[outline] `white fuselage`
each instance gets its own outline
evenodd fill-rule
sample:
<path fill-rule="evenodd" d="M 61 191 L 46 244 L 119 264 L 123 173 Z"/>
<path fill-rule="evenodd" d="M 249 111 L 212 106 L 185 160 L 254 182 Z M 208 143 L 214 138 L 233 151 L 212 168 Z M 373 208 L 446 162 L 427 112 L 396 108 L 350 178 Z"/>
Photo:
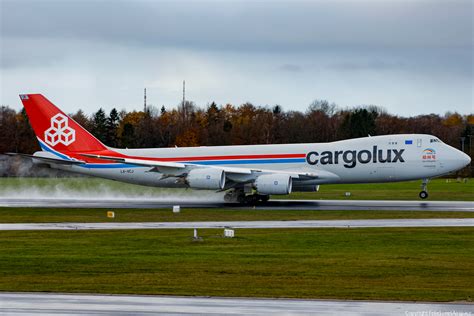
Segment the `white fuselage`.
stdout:
<path fill-rule="evenodd" d="M 368 137 L 338 141 L 329 143 L 288 144 L 268 145 L 170 148 L 150 149 L 113 149 L 115 152 L 129 156 L 148 158 L 158 158 L 201 165 L 223 166 L 261 170 L 268 173 L 272 171 L 305 172 L 322 175 L 319 178 L 301 181 L 295 185 L 342 183 L 356 183 L 389 182 L 432 178 L 457 170 L 470 163 L 468 156 L 431 135 L 409 134 Z M 112 164 L 89 164 L 82 166 L 62 166 L 58 168 L 89 175 L 137 184 L 160 187 L 180 187 L 185 186 L 171 177 L 162 177 L 159 172 L 150 172 L 150 167 L 111 163 Z"/>

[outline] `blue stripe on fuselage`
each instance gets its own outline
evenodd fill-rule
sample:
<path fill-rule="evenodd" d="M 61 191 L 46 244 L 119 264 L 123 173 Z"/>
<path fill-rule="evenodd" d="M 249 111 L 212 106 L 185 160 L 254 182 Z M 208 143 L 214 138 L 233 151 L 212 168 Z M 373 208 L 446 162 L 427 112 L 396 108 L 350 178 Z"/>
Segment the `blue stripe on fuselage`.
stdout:
<path fill-rule="evenodd" d="M 132 168 L 145 167 L 146 169 L 146 166 L 141 166 L 129 164 L 120 163 L 106 164 L 96 164 L 84 163 L 86 164 L 77 165 L 80 167 L 94 169 L 98 169 L 102 168 L 106 169 L 115 168 Z"/>
<path fill-rule="evenodd" d="M 304 158 L 298 158 L 294 159 L 282 159 L 252 160 L 230 160 L 214 161 L 182 162 L 180 163 L 185 163 L 197 165 L 221 165 L 244 164 L 256 164 L 289 163 L 302 163 L 306 161 Z M 114 164 L 86 164 L 88 163 L 79 165 L 80 167 L 98 169 L 102 168 L 106 169 L 115 168 L 130 168 L 147 167 L 145 166 L 139 166 L 131 164 L 118 163 Z"/>
<path fill-rule="evenodd" d="M 67 160 L 72 160 L 67 156 L 62 154 L 52 149 L 47 146 L 40 140 L 39 142 L 40 146 L 43 150 L 51 153 L 57 156 L 62 159 Z"/>

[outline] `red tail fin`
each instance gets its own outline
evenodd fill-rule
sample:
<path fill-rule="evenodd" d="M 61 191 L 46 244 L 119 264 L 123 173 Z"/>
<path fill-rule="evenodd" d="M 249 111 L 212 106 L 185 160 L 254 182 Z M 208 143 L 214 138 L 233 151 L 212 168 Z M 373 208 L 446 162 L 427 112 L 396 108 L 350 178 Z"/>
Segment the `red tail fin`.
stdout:
<path fill-rule="evenodd" d="M 25 94 L 20 96 L 31 124 L 37 137 L 40 141 L 41 147 L 45 150 L 45 145 L 58 151 L 63 152 L 67 151 L 76 152 L 84 152 L 105 150 L 107 147 L 86 130 L 63 112 L 48 100 L 42 94 Z"/>

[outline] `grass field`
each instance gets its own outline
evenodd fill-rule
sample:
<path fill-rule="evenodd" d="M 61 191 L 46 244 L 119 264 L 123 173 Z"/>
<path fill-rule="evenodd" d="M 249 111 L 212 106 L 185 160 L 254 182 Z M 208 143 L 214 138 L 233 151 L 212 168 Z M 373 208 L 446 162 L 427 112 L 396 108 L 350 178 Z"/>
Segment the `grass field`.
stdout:
<path fill-rule="evenodd" d="M 202 230 L 203 241 L 197 242 L 191 239 L 191 230 L 84 231 L 0 232 L 0 291 L 34 291 L 197 295 L 361 299 L 448 301 L 472 301 L 474 294 L 474 228 L 398 228 L 374 229 L 291 229 L 237 230 L 235 239 L 220 238 L 221 230 Z"/>
<path fill-rule="evenodd" d="M 42 196 L 56 196 L 60 197 L 69 196 L 96 197 L 100 198 L 129 197 L 166 197 L 185 198 L 189 196 L 203 199 L 216 198 L 212 192 L 208 191 L 178 190 L 153 188 L 134 185 L 94 178 L 66 178 L 62 179 L 44 178 L 0 178 L 0 196 Z M 348 199 L 405 200 L 418 200 L 418 194 L 420 190 L 420 181 L 378 184 L 327 185 L 322 185 L 319 192 L 302 193 L 296 192 L 288 196 L 272 196 L 272 198 L 311 199 Z M 467 182 L 462 181 L 458 182 L 453 179 L 434 179 L 429 184 L 429 200 L 454 200 L 474 201 L 474 182 L 471 178 Z M 345 192 L 352 192 L 350 197 L 345 196 Z"/>
<path fill-rule="evenodd" d="M 237 238 L 227 239 L 222 237 L 222 230 L 200 230 L 203 241 L 192 241 L 192 230 L 63 231 L 0 231 L 0 291 L 27 291 L 101 293 L 277 297 L 443 301 L 472 301 L 474 296 L 474 228 L 369 228 L 365 229 L 236 229 Z M 276 220 L 412 218 L 473 218 L 473 212 L 387 211 L 341 211 L 222 209 L 182 209 L 180 214 L 173 214 L 170 209 L 115 209 L 115 219 L 106 218 L 106 209 L 0 208 L 0 223 L 31 222 L 92 222 L 199 221 Z M 2 178 L 0 182 L 0 197 L 69 197 L 102 198 L 163 198 L 179 200 L 190 197 L 194 199 L 216 199 L 215 194 L 201 191 L 157 189 L 92 178 L 40 179 L 26 179 Z M 301 199 L 417 199 L 419 181 L 404 183 L 321 186 L 321 191 L 316 193 L 294 193 L 288 198 Z M 470 181 L 461 183 L 439 179 L 430 183 L 430 200 L 474 200 L 474 184 Z M 352 193 L 349 198 L 343 194 L 348 191 Z"/>
<path fill-rule="evenodd" d="M 320 186 L 320 191 L 315 193 L 301 192 L 296 192 L 287 197 L 285 196 L 273 196 L 273 198 L 306 199 L 348 199 L 363 200 L 367 199 L 380 200 L 418 200 L 418 194 L 420 190 L 421 181 L 410 181 L 408 182 L 387 183 L 379 184 L 370 184 L 330 185 Z M 464 181 L 458 182 L 453 179 L 434 179 L 428 183 L 429 200 L 441 200 L 454 201 L 458 200 L 469 201 L 474 201 L 474 181 L 471 179 L 464 183 Z M 351 192 L 351 197 L 345 197 L 345 192 Z"/>
<path fill-rule="evenodd" d="M 115 218 L 111 219 L 106 217 L 107 209 L 86 209 L 34 208 L 0 208 L 0 223 L 28 223 L 79 222 L 173 222 L 196 221 L 241 221 L 248 220 L 252 221 L 263 220 L 321 220 L 344 219 L 389 219 L 412 218 L 474 218 L 474 212 L 448 211 L 326 211 L 303 210 L 299 211 L 287 210 L 259 210 L 237 209 L 181 209 L 181 213 L 174 215 L 170 209 L 115 209 Z"/>

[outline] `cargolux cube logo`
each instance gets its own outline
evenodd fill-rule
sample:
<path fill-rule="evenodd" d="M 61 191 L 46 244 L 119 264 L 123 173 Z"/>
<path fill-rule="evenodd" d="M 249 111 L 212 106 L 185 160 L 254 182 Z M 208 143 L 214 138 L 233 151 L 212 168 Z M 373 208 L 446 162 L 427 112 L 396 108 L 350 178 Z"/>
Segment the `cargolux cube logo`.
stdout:
<path fill-rule="evenodd" d="M 65 144 L 63 145 L 67 146 L 71 144 L 75 141 L 75 130 L 68 126 L 68 119 L 64 114 L 59 113 L 51 118 L 51 127 L 45 131 L 44 136 L 45 142 L 53 147 L 60 143 Z"/>

